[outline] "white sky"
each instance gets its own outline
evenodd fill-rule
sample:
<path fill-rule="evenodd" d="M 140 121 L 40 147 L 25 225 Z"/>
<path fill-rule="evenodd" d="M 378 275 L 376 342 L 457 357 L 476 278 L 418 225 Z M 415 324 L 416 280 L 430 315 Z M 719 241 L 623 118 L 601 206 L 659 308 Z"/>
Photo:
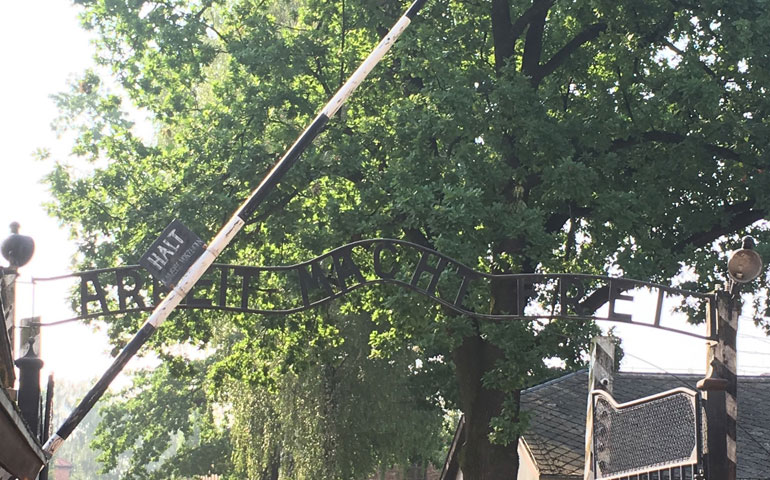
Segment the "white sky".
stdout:
<path fill-rule="evenodd" d="M 59 228 L 56 221 L 48 216 L 41 205 L 49 196 L 40 179 L 50 168 L 50 162 L 43 163 L 33 160 L 33 152 L 39 148 L 49 148 L 54 159 L 66 156 L 67 146 L 56 138 L 49 126 L 57 112 L 48 96 L 65 89 L 67 79 L 79 73 L 92 64 L 88 34 L 78 26 L 75 9 L 63 0 L 25 0 L 3 4 L 4 18 L 8 19 L 0 31 L 0 50 L 5 69 L 0 78 L 0 188 L 0 238 L 6 238 L 8 224 L 15 220 L 21 223 L 23 232 L 36 240 L 36 253 L 32 261 L 21 269 L 17 319 L 34 315 L 42 315 L 42 322 L 70 317 L 65 290 L 57 294 L 47 289 L 44 299 L 39 295 L 33 300 L 30 277 L 45 277 L 68 273 L 70 269 L 70 258 L 74 250 L 66 232 Z M 655 371 L 658 366 L 668 371 L 700 373 L 705 371 L 705 348 L 701 340 L 642 327 L 618 325 L 617 331 L 623 339 L 627 354 L 623 366 L 624 370 Z M 104 353 L 106 346 L 105 337 L 78 323 L 44 329 L 42 352 L 47 371 L 53 369 L 57 378 L 79 380 L 96 378 L 108 367 L 110 360 Z M 739 336 L 739 368 L 743 374 L 770 373 L 770 338 L 766 337 L 746 319 L 742 321 Z M 649 309 L 649 304 L 639 303 L 634 310 Z"/>
<path fill-rule="evenodd" d="M 32 236 L 36 244 L 36 252 L 30 263 L 20 269 L 21 276 L 17 288 L 17 320 L 39 314 L 42 320 L 60 318 L 67 314 L 66 292 L 47 292 L 46 298 L 36 298 L 33 306 L 30 278 L 52 276 L 70 271 L 70 259 L 74 251 L 67 232 L 59 227 L 56 220 L 47 216 L 42 205 L 49 197 L 41 178 L 49 171 L 53 159 L 65 157 L 68 149 L 51 130 L 50 124 L 57 113 L 49 95 L 65 90 L 67 80 L 92 65 L 88 33 L 79 28 L 75 10 L 67 0 L 25 0 L 18 2 L 3 2 L 3 16 L 6 20 L 0 30 L 0 47 L 4 68 L 0 78 L 0 189 L 0 238 L 7 238 L 10 221 L 18 221 L 21 225 L 20 233 Z M 42 335 L 42 355 L 45 362 L 44 373 L 54 369 L 56 377 L 80 380 L 93 378 L 109 365 L 111 359 L 104 354 L 106 343 L 105 336 L 94 333 L 91 328 L 80 324 L 46 328 Z M 47 162 L 36 161 L 33 154 L 39 148 L 48 148 L 52 153 L 52 160 Z"/>

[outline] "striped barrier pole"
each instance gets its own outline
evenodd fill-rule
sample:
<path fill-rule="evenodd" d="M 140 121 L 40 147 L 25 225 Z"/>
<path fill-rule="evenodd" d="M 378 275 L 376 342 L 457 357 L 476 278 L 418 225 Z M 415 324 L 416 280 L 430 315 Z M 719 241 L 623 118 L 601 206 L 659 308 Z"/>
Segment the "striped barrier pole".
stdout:
<path fill-rule="evenodd" d="M 738 320 L 742 304 L 739 294 L 723 303 L 723 310 L 719 315 L 719 340 L 722 353 L 722 360 L 724 367 L 724 378 L 728 381 L 725 393 L 726 427 L 725 437 L 726 443 L 728 472 L 727 473 L 727 480 L 735 480 L 737 476 L 737 423 L 738 415 L 737 392 L 738 381 L 737 368 L 737 341 Z"/>
<path fill-rule="evenodd" d="M 734 295 L 727 292 L 723 293 L 717 294 L 717 345 L 715 359 L 721 374 L 720 376 L 727 381 L 724 393 L 725 410 L 724 427 L 726 458 L 726 480 L 735 480 L 737 464 L 737 418 L 738 414 L 737 395 L 737 341 L 738 318 L 741 310 L 742 304 L 739 294 Z"/>
<path fill-rule="evenodd" d="M 737 462 L 737 418 L 738 414 L 737 395 L 737 361 L 736 344 L 738 320 L 742 304 L 739 295 L 726 291 L 717 291 L 708 306 L 707 316 L 708 334 L 711 339 L 707 347 L 707 373 L 706 378 L 698 382 L 698 389 L 705 391 L 706 443 L 704 451 L 704 461 L 707 478 L 711 480 L 736 480 Z"/>
<path fill-rule="evenodd" d="M 42 448 L 50 456 L 54 454 L 100 398 L 117 375 L 170 314 L 244 225 L 260 204 L 318 135 L 329 120 L 340 108 L 387 52 L 411 22 L 427 0 L 415 0 L 408 9 L 346 82 L 320 112 L 306 129 L 211 241 L 207 247 L 155 309 L 141 328 L 124 348 L 99 380 L 89 391 Z"/>

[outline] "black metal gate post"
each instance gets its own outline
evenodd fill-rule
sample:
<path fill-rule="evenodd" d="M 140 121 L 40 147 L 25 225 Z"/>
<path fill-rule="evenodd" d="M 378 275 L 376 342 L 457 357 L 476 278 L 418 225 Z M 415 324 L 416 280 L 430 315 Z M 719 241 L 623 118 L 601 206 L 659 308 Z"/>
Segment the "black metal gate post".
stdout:
<path fill-rule="evenodd" d="M 34 338 L 30 338 L 30 342 L 28 342 L 28 349 L 25 355 L 14 362 L 19 369 L 19 381 L 18 404 L 23 417 L 31 431 L 37 434 L 40 429 L 40 372 L 43 366 L 43 360 L 39 358 L 33 347 Z"/>

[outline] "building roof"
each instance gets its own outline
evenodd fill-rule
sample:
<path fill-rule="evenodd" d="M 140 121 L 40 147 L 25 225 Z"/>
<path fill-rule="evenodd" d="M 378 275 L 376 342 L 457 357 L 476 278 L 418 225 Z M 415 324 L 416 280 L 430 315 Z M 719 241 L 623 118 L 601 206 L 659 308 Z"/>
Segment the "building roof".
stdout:
<path fill-rule="evenodd" d="M 46 456 L 36 438 L 23 419 L 21 413 L 16 405 L 8 396 L 5 389 L 0 388 L 0 438 L 3 442 L 0 451 L 0 478 L 7 478 L 2 476 L 6 472 L 20 478 L 35 478 L 46 461 Z"/>
<path fill-rule="evenodd" d="M 583 478 L 586 417 L 588 390 L 588 371 L 582 370 L 525 390 L 522 394 L 522 410 L 528 412 L 529 426 L 523 438 L 537 463 L 541 476 L 571 476 Z M 738 383 L 738 479 L 770 480 L 770 386 L 770 376 L 740 376 Z M 614 378 L 613 396 L 621 403 L 680 387 L 694 388 L 701 375 L 678 375 L 620 372 Z"/>

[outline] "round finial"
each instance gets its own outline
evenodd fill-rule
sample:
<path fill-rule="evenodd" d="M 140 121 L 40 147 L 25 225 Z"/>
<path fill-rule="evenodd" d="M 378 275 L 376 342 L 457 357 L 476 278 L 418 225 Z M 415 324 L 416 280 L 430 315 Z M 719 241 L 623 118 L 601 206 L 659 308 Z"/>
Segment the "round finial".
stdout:
<path fill-rule="evenodd" d="M 36 341 L 34 337 L 29 337 L 27 341 L 27 353 L 14 361 L 16 365 L 20 370 L 25 369 L 32 368 L 32 370 L 39 370 L 43 367 L 44 363 L 42 359 L 38 355 L 39 352 L 35 351 L 34 344 L 35 346 Z"/>
<path fill-rule="evenodd" d="M 10 264 L 12 268 L 20 267 L 27 264 L 32 257 L 34 250 L 34 241 L 31 237 L 18 234 L 20 226 L 18 222 L 10 223 L 11 235 L 3 241 L 0 247 L 1 252 L 4 257 Z"/>
<path fill-rule="evenodd" d="M 756 244 L 756 240 L 753 237 L 749 236 L 744 236 L 742 240 L 742 249 L 753 250 Z"/>
<path fill-rule="evenodd" d="M 36 352 L 34 350 L 34 345 L 36 341 L 35 337 L 34 336 L 30 336 L 27 340 L 27 348 L 28 348 L 26 356 L 35 356 Z"/>

